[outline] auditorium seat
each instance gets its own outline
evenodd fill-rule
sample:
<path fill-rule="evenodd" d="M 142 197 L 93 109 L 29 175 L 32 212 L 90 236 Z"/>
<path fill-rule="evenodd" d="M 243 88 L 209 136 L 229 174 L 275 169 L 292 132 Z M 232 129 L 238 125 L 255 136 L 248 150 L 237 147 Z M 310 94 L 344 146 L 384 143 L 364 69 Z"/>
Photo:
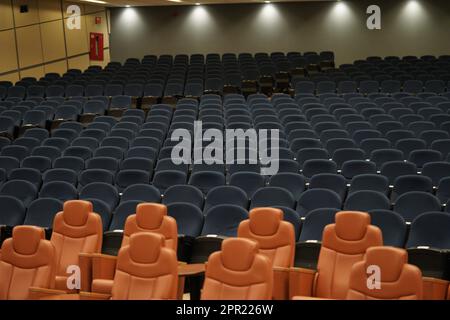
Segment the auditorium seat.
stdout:
<path fill-rule="evenodd" d="M 440 201 L 436 197 L 429 193 L 417 191 L 410 191 L 412 192 L 407 192 L 398 197 L 396 202 L 394 206 L 394 211 L 399 213 L 407 222 L 411 222 L 419 215 L 426 212 L 437 212 L 441 211 L 441 205 Z"/>
<path fill-rule="evenodd" d="M 342 205 L 342 200 L 338 194 L 330 189 L 325 189 L 318 188 L 314 189 L 310 189 L 306 191 L 301 195 L 297 201 L 297 205 L 296 210 L 302 218 L 304 217 L 313 210 L 321 208 L 332 208 L 341 209 Z"/>
<path fill-rule="evenodd" d="M 363 260 L 367 249 L 374 246 L 381 246 L 383 243 L 381 231 L 378 227 L 372 226 L 369 213 L 361 212 L 343 211 L 337 213 L 335 217 L 335 223 L 327 225 L 323 230 L 322 245 L 318 261 L 317 271 L 302 269 L 293 269 L 290 280 L 290 296 L 298 296 L 297 299 L 307 299 L 313 297 L 320 298 L 345 299 L 348 290 L 351 270 L 351 266 L 355 263 Z"/>
<path fill-rule="evenodd" d="M 53 223 L 51 242 L 56 249 L 57 265 L 55 286 L 57 289 L 67 291 L 67 267 L 73 265 L 79 265 L 79 253 L 96 253 L 100 252 L 102 241 L 102 224 L 100 216 L 92 211 L 92 204 L 88 202 L 79 200 L 74 200 L 65 202 L 62 211 L 56 214 Z"/>
<path fill-rule="evenodd" d="M 368 248 L 363 261 L 357 262 L 352 266 L 349 279 L 349 286 L 346 298 L 348 300 L 422 300 L 422 274 L 418 267 L 408 264 L 408 255 L 406 251 L 402 249 L 390 247 L 377 246 Z M 370 280 L 368 273 L 371 266 L 378 266 L 380 274 L 380 278 L 373 288 L 368 285 Z"/>
<path fill-rule="evenodd" d="M 26 300 L 29 296 L 29 287 L 53 288 L 55 281 L 54 275 L 56 271 L 55 261 L 57 256 L 54 246 L 46 239 L 44 230 L 38 227 L 30 226 L 17 226 L 12 233 L 12 237 L 4 241 L 1 248 L 0 267 L 0 273 L 2 280 L 0 283 L 0 300 Z"/>
<path fill-rule="evenodd" d="M 205 275 L 205 279 L 201 296 L 201 300 L 270 300 L 272 296 L 273 279 L 271 261 L 266 257 L 258 252 L 259 247 L 257 243 L 249 239 L 237 238 L 232 238 L 222 241 L 221 251 L 211 254 L 208 260 Z M 235 256 L 235 252 L 242 252 L 239 256 Z"/>

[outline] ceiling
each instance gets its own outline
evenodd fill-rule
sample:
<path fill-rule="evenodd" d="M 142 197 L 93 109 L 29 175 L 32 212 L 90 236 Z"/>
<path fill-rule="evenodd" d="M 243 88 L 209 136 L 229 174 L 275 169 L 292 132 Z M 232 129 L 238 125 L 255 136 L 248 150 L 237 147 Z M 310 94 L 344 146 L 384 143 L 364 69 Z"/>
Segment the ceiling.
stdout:
<path fill-rule="evenodd" d="M 124 0 L 103 0 L 107 6 L 121 6 L 123 7 L 128 5 L 131 6 L 157 6 L 180 5 L 195 5 L 196 3 L 205 4 L 225 4 L 248 3 L 264 3 L 264 0 L 130 0 L 132 1 Z M 274 0 L 270 2 L 294 2 L 317 1 L 328 1 L 326 0 Z M 79 1 L 80 2 L 95 4 L 85 0 Z"/>

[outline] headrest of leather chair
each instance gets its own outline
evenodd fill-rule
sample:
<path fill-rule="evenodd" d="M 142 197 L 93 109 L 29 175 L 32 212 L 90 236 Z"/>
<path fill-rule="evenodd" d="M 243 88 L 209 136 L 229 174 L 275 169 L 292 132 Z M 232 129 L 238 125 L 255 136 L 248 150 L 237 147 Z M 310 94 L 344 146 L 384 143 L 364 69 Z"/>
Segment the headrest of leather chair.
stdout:
<path fill-rule="evenodd" d="M 167 214 L 167 208 L 165 205 L 156 203 L 142 203 L 137 205 L 136 212 L 136 221 L 138 226 L 144 229 L 152 230 L 160 227 L 164 218 Z"/>
<path fill-rule="evenodd" d="M 371 224 L 371 219 L 369 214 L 365 212 L 351 211 L 342 211 L 335 214 L 335 230 L 338 237 L 344 240 L 350 241 L 354 241 L 359 240 L 363 238 L 366 232 L 367 228 Z"/>
<path fill-rule="evenodd" d="M 398 248 L 386 246 L 381 246 L 375 247 L 368 248 L 366 252 L 365 259 L 366 268 L 371 265 L 378 266 L 380 270 L 381 281 L 386 282 L 392 282 L 398 280 L 402 271 L 404 265 L 407 264 L 408 256 L 406 250 Z"/>
<path fill-rule="evenodd" d="M 158 258 L 160 254 L 161 249 L 164 245 L 165 240 L 163 235 L 155 233 L 149 232 L 139 232 L 131 235 L 129 243 L 129 250 L 131 259 L 135 262 L 140 263 L 154 263 Z"/>
<path fill-rule="evenodd" d="M 227 268 L 234 271 L 243 271 L 248 270 L 251 266 L 253 262 L 255 256 L 259 248 L 258 243 L 252 240 L 243 238 L 229 238 L 222 241 L 221 253 L 221 257 L 223 265 Z"/>
<path fill-rule="evenodd" d="M 12 236 L 13 240 L 13 247 L 16 252 L 20 254 L 26 255 L 30 255 L 36 252 L 39 247 L 40 241 L 45 239 L 45 234 L 44 229 L 38 227 L 32 226 L 27 226 L 18 226 L 14 227 Z"/>
<path fill-rule="evenodd" d="M 280 222 L 283 220 L 283 212 L 281 209 L 271 208 L 255 208 L 250 211 L 249 216 L 249 220 L 250 230 L 255 234 L 264 236 L 273 235 L 278 230 Z"/>
<path fill-rule="evenodd" d="M 74 226 L 80 226 L 85 225 L 87 221 L 90 213 L 93 212 L 93 207 L 92 203 L 88 201 L 78 200 L 71 200 L 64 203 L 63 212 L 63 218 L 65 222 L 69 225 Z"/>

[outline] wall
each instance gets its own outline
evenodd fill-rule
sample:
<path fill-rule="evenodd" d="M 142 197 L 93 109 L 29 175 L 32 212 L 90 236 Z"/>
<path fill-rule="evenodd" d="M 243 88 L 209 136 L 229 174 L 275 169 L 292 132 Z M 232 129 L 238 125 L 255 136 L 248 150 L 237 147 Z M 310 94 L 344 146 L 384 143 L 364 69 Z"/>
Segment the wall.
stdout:
<path fill-rule="evenodd" d="M 21 78 L 28 76 L 40 77 L 49 72 L 56 72 L 63 74 L 69 68 L 85 69 L 91 64 L 99 64 L 98 62 L 89 61 L 89 32 L 103 32 L 105 36 L 105 48 L 104 53 L 105 61 L 100 64 L 104 65 L 109 61 L 109 41 L 106 8 L 99 6 L 94 6 L 77 3 L 81 10 L 81 30 L 69 30 L 66 23 L 68 16 L 66 11 L 68 6 L 75 3 L 59 0 L 0 0 L 0 80 L 17 81 Z M 20 13 L 20 7 L 26 3 L 30 10 L 26 13 Z M 95 24 L 95 16 L 101 17 L 103 22 L 99 25 Z"/>
<path fill-rule="evenodd" d="M 450 2 L 446 0 L 409 0 L 405 1 L 379 0 L 357 0 L 353 1 L 335 1 L 288 3 L 161 7 L 117 8 L 111 9 L 111 59 L 122 61 L 127 57 L 141 57 L 146 54 L 161 54 L 223 52 L 252 52 L 328 50 L 335 50 L 338 64 L 347 63 L 372 55 L 395 55 L 450 54 L 449 32 L 450 28 Z M 372 4 L 378 4 L 382 10 L 382 29 L 370 31 L 366 26 L 366 8 Z"/>

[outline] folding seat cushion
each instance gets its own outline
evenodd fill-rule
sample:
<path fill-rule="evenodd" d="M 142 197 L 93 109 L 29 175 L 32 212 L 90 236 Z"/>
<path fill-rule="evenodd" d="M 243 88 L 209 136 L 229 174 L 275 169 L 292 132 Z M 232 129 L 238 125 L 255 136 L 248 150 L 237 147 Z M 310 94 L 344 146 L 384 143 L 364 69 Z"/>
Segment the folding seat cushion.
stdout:
<path fill-rule="evenodd" d="M 304 192 L 300 197 L 297 202 L 296 211 L 303 217 L 313 210 L 321 208 L 333 208 L 340 209 L 342 206 L 342 201 L 339 195 L 335 192 L 329 189 L 316 188 L 314 189 L 310 189 Z"/>
<path fill-rule="evenodd" d="M 310 297 L 340 299 L 345 299 L 348 291 L 351 269 L 352 265 L 363 260 L 367 249 L 374 246 L 381 246 L 383 243 L 381 230 L 377 227 L 371 225 L 370 214 L 362 212 L 343 211 L 337 213 L 335 217 L 335 223 L 327 225 L 323 230 L 322 243 L 316 273 L 307 275 L 301 269 L 295 270 L 291 277 L 291 294 L 295 296 L 300 296 L 296 299 L 307 299 Z"/>
<path fill-rule="evenodd" d="M 32 226 L 18 226 L 13 229 L 12 237 L 4 241 L 1 248 L 0 269 L 0 273 L 2 280 L 0 283 L 0 300 L 26 300 L 29 296 L 29 287 L 53 288 L 55 279 L 56 264 L 55 266 L 56 254 L 55 249 L 49 241 L 45 240 L 45 233 L 43 229 Z"/>
<path fill-rule="evenodd" d="M 265 188 L 258 189 L 253 195 L 251 199 L 250 208 L 266 207 L 277 206 L 281 206 L 290 208 L 294 208 L 295 204 L 295 200 L 292 194 L 287 190 L 283 188 L 275 187 L 263 187 Z"/>
<path fill-rule="evenodd" d="M 97 214 L 93 212 L 92 203 L 80 200 L 72 200 L 64 203 L 63 211 L 57 213 L 54 219 L 52 236 L 50 241 L 54 246 L 56 250 L 57 263 L 56 280 L 55 285 L 58 290 L 67 290 L 67 267 L 73 265 L 79 265 L 79 253 L 99 253 L 101 248 L 103 232 L 101 217 Z"/>
<path fill-rule="evenodd" d="M 376 164 L 373 162 L 362 160 L 351 160 L 344 162 L 342 166 L 342 174 L 345 178 L 350 179 L 351 179 L 355 176 L 363 174 L 375 174 L 376 172 Z"/>
<path fill-rule="evenodd" d="M 298 162 L 301 167 L 303 167 L 305 162 L 308 160 L 320 159 L 325 160 L 329 160 L 330 157 L 328 152 L 326 149 L 318 148 L 306 148 L 300 150 L 296 153 L 296 157 Z"/>
<path fill-rule="evenodd" d="M 52 229 L 53 222 L 55 215 L 63 209 L 63 202 L 56 199 L 48 198 L 40 198 L 33 201 L 28 208 L 25 218 L 24 224 L 36 226 L 48 229 Z"/>
<path fill-rule="evenodd" d="M 196 172 L 191 175 L 188 184 L 195 186 L 201 190 L 205 195 L 210 190 L 216 186 L 225 185 L 225 177 L 223 173 L 215 172 Z"/>
<path fill-rule="evenodd" d="M 429 177 L 421 175 L 403 175 L 396 178 L 394 182 L 394 186 L 391 195 L 391 200 L 395 202 L 398 197 L 405 193 L 413 191 L 417 191 L 424 192 L 432 194 L 433 190 L 433 185 L 432 181 Z"/>
<path fill-rule="evenodd" d="M 330 154 L 333 154 L 336 150 L 340 149 L 349 148 L 356 148 L 355 142 L 351 139 L 345 138 L 335 138 L 327 141 L 326 146 L 326 148 Z"/>
<path fill-rule="evenodd" d="M 41 172 L 41 173 L 51 168 L 52 164 L 52 162 L 49 158 L 41 156 L 30 156 L 23 159 L 21 167 L 24 168 L 32 168 L 37 170 Z"/>
<path fill-rule="evenodd" d="M 37 196 L 37 187 L 32 183 L 25 180 L 10 180 L 2 185 L 0 188 L 0 196 L 9 196 L 14 197 L 22 202 L 26 208 Z"/>
<path fill-rule="evenodd" d="M 103 146 L 105 147 L 100 147 L 94 151 L 94 157 L 110 157 L 119 160 L 123 160 L 124 150 L 118 147 L 114 146 Z"/>
<path fill-rule="evenodd" d="M 377 299 L 402 300 L 422 300 L 422 274 L 419 268 L 408 263 L 408 255 L 406 250 L 397 248 L 380 246 L 376 247 L 368 248 L 363 261 L 356 262 L 351 269 L 349 280 L 349 288 L 346 297 L 349 300 L 373 300 Z M 378 266 L 380 271 L 380 281 L 377 290 L 374 290 L 367 285 L 369 281 L 367 271 L 369 267 L 374 265 Z"/>
<path fill-rule="evenodd" d="M 314 159 L 312 160 L 308 160 L 304 162 L 302 172 L 303 176 L 307 178 L 310 178 L 317 174 L 326 173 L 335 174 L 337 171 L 337 166 L 335 162 L 331 160 L 319 159 Z"/>
<path fill-rule="evenodd" d="M 107 183 L 99 182 L 91 182 L 83 187 L 80 191 L 79 198 L 82 199 L 96 199 L 101 200 L 106 203 L 109 207 L 111 212 L 115 207 L 119 201 L 119 195 L 117 189 L 112 185 Z"/>
<path fill-rule="evenodd" d="M 204 212 L 206 212 L 211 208 L 217 205 L 224 204 L 229 204 L 233 205 L 240 206 L 246 209 L 248 205 L 248 201 L 247 194 L 241 189 L 237 187 L 233 186 L 219 186 L 210 190 L 206 196 L 205 204 L 204 208 Z"/>
<path fill-rule="evenodd" d="M 28 137 L 38 139 L 39 141 L 43 141 L 44 139 L 48 138 L 48 134 L 49 135 L 47 130 L 39 128 L 31 128 L 33 129 L 28 129 L 23 135 L 24 137 Z"/>
<path fill-rule="evenodd" d="M 136 169 L 127 169 L 123 170 L 120 170 L 116 176 L 116 186 L 118 187 L 119 191 L 122 191 L 128 187 L 135 184 L 148 184 L 150 181 L 150 173 L 147 171 Z"/>
<path fill-rule="evenodd" d="M 389 191 L 389 182 L 388 178 L 382 175 L 374 174 L 360 174 L 362 175 L 357 175 L 352 178 L 350 185 L 349 191 L 349 195 L 355 192 L 365 190 L 376 191 L 386 195 Z"/>
<path fill-rule="evenodd" d="M 426 149 L 422 149 L 420 150 L 415 150 L 410 153 L 408 161 L 409 161 L 415 164 L 418 168 L 422 168 L 425 164 L 432 162 L 438 162 L 442 160 L 442 155 L 439 151 Z"/>
<path fill-rule="evenodd" d="M 271 299 L 273 286 L 271 262 L 267 257 L 258 252 L 258 244 L 252 240 L 240 238 L 227 239 L 222 242 L 222 250 L 211 255 L 208 260 L 208 267 L 205 274 L 205 281 L 203 287 L 201 299 L 206 300 L 250 299 L 256 299 L 260 300 Z M 242 253 L 237 259 L 234 253 L 238 251 Z"/>
<path fill-rule="evenodd" d="M 0 156 L 12 157 L 17 159 L 17 160 L 21 161 L 26 157 L 28 156 L 30 152 L 27 147 L 22 146 L 18 145 L 8 145 L 10 146 L 5 146 L 2 150 L 1 149 Z"/>
<path fill-rule="evenodd" d="M 386 246 L 392 246 L 400 248 L 403 248 L 405 243 L 407 232 L 407 228 L 406 221 L 397 213 L 393 211 L 387 210 L 377 209 L 379 210 L 372 210 L 368 213 L 371 215 L 371 224 L 375 226 L 379 227 L 382 232 L 383 238 L 383 244 Z"/>
<path fill-rule="evenodd" d="M 441 211 L 441 204 L 438 198 L 433 195 L 429 193 L 417 191 L 411 191 L 405 193 L 398 197 L 396 202 L 394 206 L 394 211 L 400 213 L 405 220 L 410 222 L 414 220 L 418 215 L 427 212 L 437 212 Z"/>
<path fill-rule="evenodd" d="M 138 232 L 130 237 L 129 244 L 121 248 L 118 255 L 114 279 L 111 292 L 111 300 L 139 300 L 162 299 L 175 299 L 177 294 L 178 276 L 178 265 L 175 251 L 164 246 L 165 241 L 163 236 L 158 234 L 147 232 Z"/>

